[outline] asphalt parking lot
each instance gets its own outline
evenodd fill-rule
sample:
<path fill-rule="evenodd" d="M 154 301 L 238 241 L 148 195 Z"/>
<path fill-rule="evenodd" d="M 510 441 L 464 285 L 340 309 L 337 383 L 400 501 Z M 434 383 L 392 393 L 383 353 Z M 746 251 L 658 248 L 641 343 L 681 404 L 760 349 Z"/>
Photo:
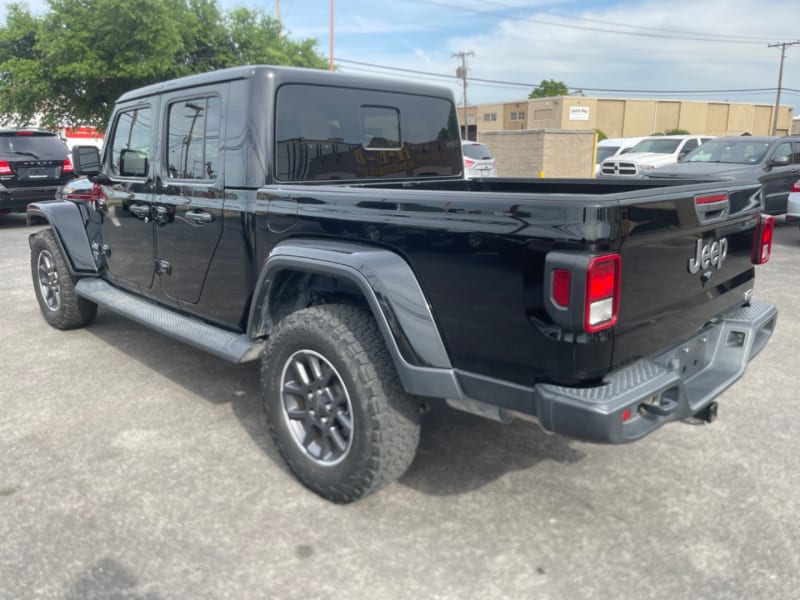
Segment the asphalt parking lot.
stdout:
<path fill-rule="evenodd" d="M 740 382 L 721 397 L 719 421 L 709 426 L 670 425 L 628 446 L 597 446 L 545 435 L 535 425 L 519 422 L 506 426 L 445 410 L 426 423 L 417 459 L 406 476 L 377 494 L 345 507 L 330 504 L 304 489 L 286 470 L 265 432 L 258 396 L 258 365 L 231 365 L 145 329 L 102 309 L 92 327 L 66 333 L 50 328 L 40 316 L 29 273 L 28 227 L 22 215 L 0 216 L 1 337 L 0 416 L 0 599 L 11 599 L 324 598 L 660 598 L 797 598 L 800 588 L 800 402 L 796 390 L 800 328 L 800 229 L 779 225 L 772 260 L 759 270 L 755 296 L 777 304 L 781 312 L 776 333 Z"/>

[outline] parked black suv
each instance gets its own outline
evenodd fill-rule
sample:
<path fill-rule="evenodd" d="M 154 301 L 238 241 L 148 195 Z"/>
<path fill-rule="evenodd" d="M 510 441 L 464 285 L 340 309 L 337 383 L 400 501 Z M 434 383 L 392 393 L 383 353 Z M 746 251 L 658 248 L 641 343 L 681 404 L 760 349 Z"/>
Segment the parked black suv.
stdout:
<path fill-rule="evenodd" d="M 69 157 L 69 151 L 65 143 L 53 132 L 36 129 L 0 129 L 0 213 L 15 211 L 24 211 L 29 203 L 38 201 L 55 199 L 57 188 L 72 179 L 74 175 L 73 167 Z"/>

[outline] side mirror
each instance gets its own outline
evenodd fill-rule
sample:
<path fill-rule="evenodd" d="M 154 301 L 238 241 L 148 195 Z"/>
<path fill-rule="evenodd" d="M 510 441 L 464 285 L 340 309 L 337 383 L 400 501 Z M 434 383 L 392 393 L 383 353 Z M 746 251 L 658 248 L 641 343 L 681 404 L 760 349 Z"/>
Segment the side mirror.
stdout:
<path fill-rule="evenodd" d="M 790 164 L 790 157 L 786 155 L 778 157 L 771 159 L 770 164 L 773 166 L 785 166 Z"/>
<path fill-rule="evenodd" d="M 72 152 L 72 162 L 76 175 L 94 176 L 100 173 L 101 169 L 100 153 L 96 146 L 74 146 Z"/>
<path fill-rule="evenodd" d="M 149 163 L 148 159 L 144 152 L 131 149 L 123 149 L 120 154 L 120 159 L 119 170 L 121 176 L 132 177 L 143 177 L 147 175 Z"/>

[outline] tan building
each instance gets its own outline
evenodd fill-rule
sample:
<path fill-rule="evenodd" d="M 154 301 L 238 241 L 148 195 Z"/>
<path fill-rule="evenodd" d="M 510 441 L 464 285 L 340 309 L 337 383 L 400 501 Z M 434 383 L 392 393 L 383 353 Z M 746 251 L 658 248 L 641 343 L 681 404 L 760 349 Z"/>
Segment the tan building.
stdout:
<path fill-rule="evenodd" d="M 529 99 L 518 102 L 486 104 L 467 107 L 468 138 L 479 139 L 484 132 L 495 131 L 534 130 L 550 129 L 575 130 L 599 129 L 609 137 L 643 136 L 672 129 L 682 129 L 694 134 L 727 135 L 738 135 L 746 132 L 755 135 L 770 135 L 772 132 L 774 105 L 701 101 L 616 99 L 564 96 L 561 97 Z M 777 135 L 785 135 L 793 130 L 793 106 L 779 106 Z M 464 108 L 459 108 L 459 120 L 463 122 Z"/>

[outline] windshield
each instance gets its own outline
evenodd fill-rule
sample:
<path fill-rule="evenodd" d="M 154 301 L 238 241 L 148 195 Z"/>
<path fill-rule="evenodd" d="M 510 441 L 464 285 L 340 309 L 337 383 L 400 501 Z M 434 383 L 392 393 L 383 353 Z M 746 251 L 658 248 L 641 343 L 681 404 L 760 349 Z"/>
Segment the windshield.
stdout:
<path fill-rule="evenodd" d="M 597 157 L 596 164 L 600 163 L 607 158 L 612 157 L 616 153 L 620 146 L 607 146 L 598 146 L 597 151 Z"/>
<path fill-rule="evenodd" d="M 634 146 L 631 151 L 633 153 L 645 153 L 643 152 L 670 154 L 675 152 L 683 140 L 681 139 L 656 139 L 647 139 L 643 140 Z"/>
<path fill-rule="evenodd" d="M 487 146 L 479 143 L 463 144 L 463 154 L 468 158 L 478 160 L 491 159 L 492 156 Z"/>
<path fill-rule="evenodd" d="M 685 157 L 685 162 L 712 162 L 738 164 L 754 164 L 761 161 L 769 148 L 771 141 L 756 141 L 744 139 L 729 140 L 718 139 L 707 142 L 690 153 Z"/>

